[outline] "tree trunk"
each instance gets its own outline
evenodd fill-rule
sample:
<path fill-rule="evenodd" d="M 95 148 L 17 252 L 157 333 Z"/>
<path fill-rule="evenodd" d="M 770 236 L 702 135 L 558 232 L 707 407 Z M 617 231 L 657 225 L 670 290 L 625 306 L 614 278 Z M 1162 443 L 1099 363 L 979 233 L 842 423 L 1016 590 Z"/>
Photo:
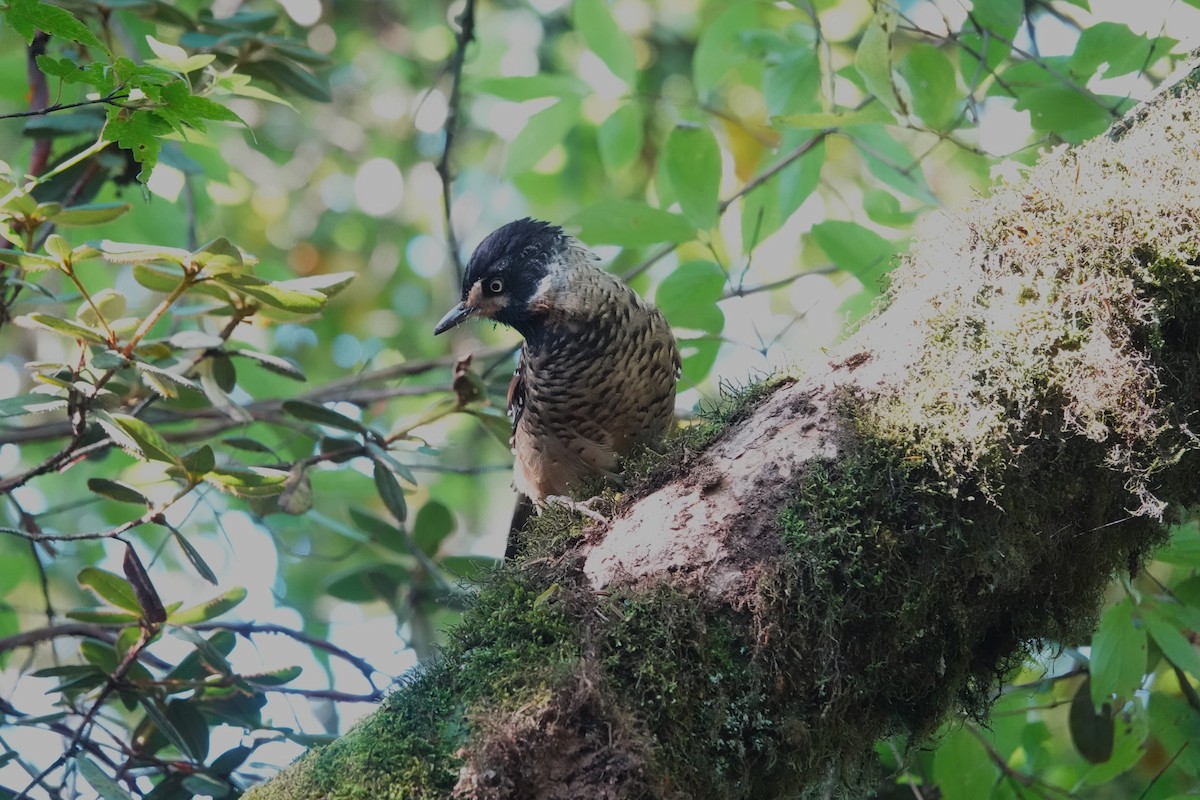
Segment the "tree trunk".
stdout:
<path fill-rule="evenodd" d="M 984 715 L 999 680 L 1039 641 L 1086 642 L 1102 591 L 1115 572 L 1136 567 L 1165 534 L 1164 515 L 1197 501 L 1197 441 L 1188 421 L 1200 408 L 1200 99 L 1189 77 L 1091 143 L 1049 153 L 1020 186 L 1006 184 L 965 210 L 934 215 L 893 273 L 885 305 L 821 370 L 754 390 L 710 444 L 678 445 L 676 461 L 623 501 L 608 524 L 565 537 L 560 516 L 542 517 L 526 557 L 488 582 L 439 661 L 407 680 L 373 717 L 251 794 L 254 798 L 780 798 L 854 787 L 879 737 L 899 731 L 924 736 L 954 710 Z"/>

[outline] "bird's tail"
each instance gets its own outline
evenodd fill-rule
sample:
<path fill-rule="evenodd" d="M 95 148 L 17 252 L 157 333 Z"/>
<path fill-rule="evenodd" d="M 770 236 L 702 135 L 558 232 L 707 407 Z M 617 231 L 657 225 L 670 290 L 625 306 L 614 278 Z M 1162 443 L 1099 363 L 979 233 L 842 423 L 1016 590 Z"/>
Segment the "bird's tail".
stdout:
<path fill-rule="evenodd" d="M 519 493 L 516 505 L 513 514 L 504 557 L 505 561 L 509 561 L 520 555 L 524 545 L 524 530 L 527 522 L 535 513 L 535 506 L 532 500 L 525 494 Z"/>

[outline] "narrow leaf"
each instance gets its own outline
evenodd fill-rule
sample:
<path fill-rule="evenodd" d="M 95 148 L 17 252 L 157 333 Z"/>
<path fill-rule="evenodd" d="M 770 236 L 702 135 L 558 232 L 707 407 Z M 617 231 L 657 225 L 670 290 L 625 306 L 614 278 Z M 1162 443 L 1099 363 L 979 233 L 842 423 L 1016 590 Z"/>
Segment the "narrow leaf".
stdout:
<path fill-rule="evenodd" d="M 685 216 L 699 229 L 710 229 L 716 223 L 718 208 L 718 194 L 721 178 L 721 160 L 720 151 L 714 136 L 708 128 L 691 126 L 677 126 L 668 138 L 666 153 L 668 175 L 674 195 L 678 200 Z"/>
<path fill-rule="evenodd" d="M 380 498 L 394 518 L 401 524 L 405 522 L 407 515 L 407 505 L 401 488 L 395 476 L 385 463 L 377 460 L 374 463 L 374 481 Z"/>
<path fill-rule="evenodd" d="M 65 209 L 54 217 L 54 224 L 65 227 L 94 225 L 110 222 L 122 216 L 131 209 L 131 205 L 127 203 L 113 202 L 75 206 Z"/>
<path fill-rule="evenodd" d="M 129 582 L 119 576 L 95 567 L 86 567 L 78 574 L 77 579 L 80 584 L 90 589 L 103 599 L 120 608 L 140 614 L 143 610 L 133 589 Z"/>
<path fill-rule="evenodd" d="M 147 620 L 152 623 L 160 623 L 166 620 L 166 613 L 159 596 L 145 568 L 133 547 L 127 544 L 123 561 L 123 570 L 135 594 Z"/>
<path fill-rule="evenodd" d="M 176 543 L 180 546 L 189 562 L 201 577 L 211 584 L 216 585 L 218 580 L 215 574 L 196 548 L 175 528 L 171 528 L 171 532 Z"/>
<path fill-rule="evenodd" d="M 89 758 L 85 756 L 80 756 L 75 759 L 76 767 L 80 775 L 99 795 L 104 800 L 132 800 L 132 796 Z"/>
<path fill-rule="evenodd" d="M 146 422 L 130 415 L 113 413 L 109 415 L 112 421 L 124 431 L 136 444 L 138 451 L 147 459 L 179 464 L 179 457 L 158 432 Z"/>
<path fill-rule="evenodd" d="M 31 328 L 39 328 L 51 331 L 75 340 L 80 340 L 96 344 L 105 344 L 106 340 L 97 332 L 72 322 L 47 314 L 38 312 L 16 318 L 15 322 L 22 327 Z"/>
<path fill-rule="evenodd" d="M 1132 601 L 1126 600 L 1111 607 L 1105 611 L 1091 645 L 1090 671 L 1091 679 L 1090 686 L 1092 701 L 1095 708 L 1099 709 L 1114 696 L 1121 701 L 1130 699 L 1136 689 L 1140 686 L 1147 667 L 1147 637 L 1145 628 L 1134 625 L 1134 607 Z"/>
<path fill-rule="evenodd" d="M 236 607 L 245 600 L 248 594 L 247 589 L 240 587 L 234 587 L 224 593 L 201 604 L 175 613 L 170 616 L 169 621 L 175 625 L 186 625 L 209 621 L 222 615 Z"/>
<path fill-rule="evenodd" d="M 138 504 L 149 507 L 151 502 L 138 490 L 122 482 L 98 477 L 88 478 L 87 483 L 89 490 L 104 497 L 120 502 Z"/>
<path fill-rule="evenodd" d="M 579 238 L 591 244 L 614 244 L 632 247 L 664 242 L 682 242 L 694 239 L 697 229 L 682 216 L 653 208 L 641 202 L 625 200 L 609 200 L 596 203 L 582 210 L 567 222 L 577 229 Z"/>
<path fill-rule="evenodd" d="M 290 415 L 299 419 L 356 433 L 367 433 L 366 427 L 361 423 L 340 413 L 321 405 L 307 401 L 299 400 L 291 400 L 283 402 L 283 410 Z"/>

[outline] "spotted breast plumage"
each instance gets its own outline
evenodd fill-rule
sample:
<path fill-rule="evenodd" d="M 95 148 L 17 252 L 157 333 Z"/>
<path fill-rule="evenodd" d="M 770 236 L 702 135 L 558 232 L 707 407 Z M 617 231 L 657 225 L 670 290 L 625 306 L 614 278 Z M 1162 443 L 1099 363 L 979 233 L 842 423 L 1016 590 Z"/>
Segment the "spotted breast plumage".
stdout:
<path fill-rule="evenodd" d="M 613 476 L 618 458 L 662 435 L 672 420 L 680 358 L 674 338 L 663 314 L 620 280 L 598 267 L 594 255 L 555 225 L 524 218 L 497 229 L 480 243 L 466 266 L 461 301 L 436 325 L 437 335 L 476 315 L 514 327 L 526 340 L 508 394 L 508 408 L 513 421 L 514 486 L 538 506 L 564 495 L 590 477 Z"/>

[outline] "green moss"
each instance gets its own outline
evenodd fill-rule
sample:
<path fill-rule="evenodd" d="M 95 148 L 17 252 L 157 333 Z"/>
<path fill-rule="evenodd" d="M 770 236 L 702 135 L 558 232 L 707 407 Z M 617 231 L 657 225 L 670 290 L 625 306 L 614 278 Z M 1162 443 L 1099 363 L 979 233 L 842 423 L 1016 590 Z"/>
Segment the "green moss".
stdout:
<path fill-rule="evenodd" d="M 384 702 L 383 707 L 333 744 L 309 754 L 286 777 L 258 788 L 252 796 L 264 800 L 277 797 L 295 800 L 302 798 L 403 798 L 410 800 L 447 797 L 457 781 L 463 747 L 468 743 L 468 717 L 474 708 L 516 708 L 536 697 L 543 696 L 577 665 L 579 654 L 577 620 L 568 614 L 569 603 L 552 600 L 557 593 L 516 573 L 503 573 L 481 588 L 461 624 L 452 633 L 441 660 L 419 669 L 399 684 Z"/>
<path fill-rule="evenodd" d="M 764 786 L 752 776 L 765 774 L 766 765 L 793 758 L 772 718 L 771 677 L 754 658 L 745 618 L 733 618 L 726 609 L 707 608 L 693 596 L 667 586 L 645 593 L 626 591 L 610 597 L 601 612 L 613 622 L 605 628 L 597 657 L 622 707 L 632 711 L 654 739 L 655 769 L 663 786 L 667 784 L 691 798 L 758 797 Z M 780 770 L 770 776 L 773 785 L 779 786 Z"/>

